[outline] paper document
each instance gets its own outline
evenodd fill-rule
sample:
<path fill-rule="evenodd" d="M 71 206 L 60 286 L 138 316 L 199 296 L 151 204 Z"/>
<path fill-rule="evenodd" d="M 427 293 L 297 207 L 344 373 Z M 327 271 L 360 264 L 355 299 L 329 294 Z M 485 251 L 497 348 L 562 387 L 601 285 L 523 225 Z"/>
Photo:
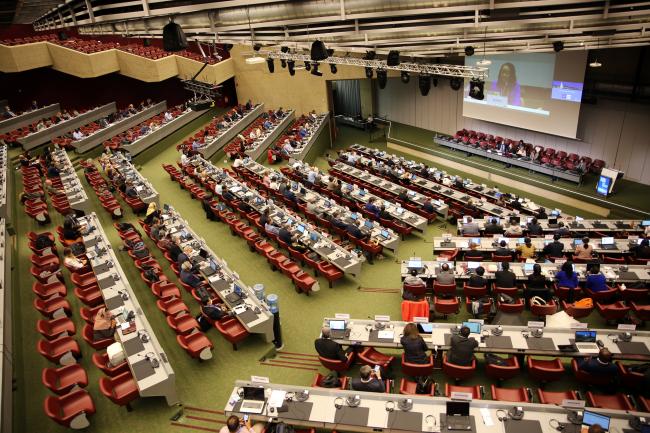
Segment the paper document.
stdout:
<path fill-rule="evenodd" d="M 379 331 L 378 334 L 378 338 L 381 339 L 391 339 L 391 341 L 394 337 L 394 331 L 390 330 L 386 331 Z"/>
<path fill-rule="evenodd" d="M 278 408 L 282 406 L 284 402 L 286 394 L 286 391 L 280 390 L 272 390 L 271 396 L 270 397 L 267 402 L 268 406 Z"/>
<path fill-rule="evenodd" d="M 483 420 L 484 425 L 489 426 L 493 426 L 494 424 L 492 417 L 488 408 L 481 408 L 480 410 L 481 416 Z"/>

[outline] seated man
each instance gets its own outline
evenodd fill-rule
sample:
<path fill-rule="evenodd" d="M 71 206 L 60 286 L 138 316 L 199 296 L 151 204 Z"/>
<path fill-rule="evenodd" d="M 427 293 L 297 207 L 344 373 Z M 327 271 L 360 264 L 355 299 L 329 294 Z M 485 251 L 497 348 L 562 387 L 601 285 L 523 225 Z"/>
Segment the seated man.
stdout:
<path fill-rule="evenodd" d="M 479 250 L 478 249 L 479 245 L 473 242 L 469 242 L 469 250 L 464 253 L 465 260 L 468 261 L 482 261 L 484 257 L 483 252 Z"/>
<path fill-rule="evenodd" d="M 583 359 L 578 362 L 578 369 L 595 376 L 608 376 L 612 377 L 612 381 L 614 380 L 618 372 L 617 366 L 612 361 L 613 357 L 610 351 L 606 348 L 602 348 L 596 357 L 588 357 Z"/>
<path fill-rule="evenodd" d="M 474 222 L 472 217 L 468 216 L 466 220 L 467 222 L 463 223 L 461 230 L 462 235 L 477 235 L 477 237 L 480 233 L 478 223 Z"/>
<path fill-rule="evenodd" d="M 232 314 L 220 306 L 214 304 L 212 299 L 206 296 L 207 297 L 202 298 L 201 313 L 213 321 L 217 321 Z"/>
<path fill-rule="evenodd" d="M 472 273 L 468 281 L 468 285 L 472 287 L 482 287 L 486 286 L 487 282 L 486 278 L 484 278 L 485 270 L 482 266 L 476 267 L 475 273 Z"/>
<path fill-rule="evenodd" d="M 409 274 L 405 277 L 404 281 L 404 285 L 417 286 L 424 286 L 426 285 L 424 281 L 418 276 L 418 272 L 416 269 L 412 269 Z"/>
<path fill-rule="evenodd" d="M 503 234 L 503 228 L 502 226 L 498 224 L 496 219 L 491 219 L 489 223 L 485 225 L 484 233 L 487 235 L 498 234 Z"/>
<path fill-rule="evenodd" d="M 553 238 L 553 242 L 549 243 L 544 246 L 542 253 L 548 258 L 563 257 L 563 253 L 564 245 L 560 240 L 561 236 L 556 233 Z"/>
<path fill-rule="evenodd" d="M 428 196 L 423 203 L 422 208 L 425 212 L 429 213 L 433 213 L 435 210 L 432 203 L 431 199 Z"/>
<path fill-rule="evenodd" d="M 527 231 L 529 235 L 541 235 L 543 234 L 543 230 L 540 224 L 538 223 L 537 218 L 532 218 L 530 222 L 528 223 L 527 227 Z"/>
<path fill-rule="evenodd" d="M 478 342 L 473 337 L 469 337 L 470 333 L 470 329 L 466 326 L 462 326 L 458 335 L 454 334 L 451 337 L 450 349 L 447 355 L 447 361 L 456 365 L 467 366 L 471 366 L 474 356 L 474 349 L 478 346 Z"/>
<path fill-rule="evenodd" d="M 508 243 L 504 240 L 501 240 L 499 243 L 497 248 L 495 252 L 495 255 L 500 256 L 512 256 L 512 250 L 511 250 L 507 247 Z"/>
<path fill-rule="evenodd" d="M 453 269 L 451 269 L 448 263 L 443 263 L 441 267 L 440 272 L 437 272 L 436 279 L 437 283 L 443 285 L 448 285 L 455 284 L 455 275 Z"/>
<path fill-rule="evenodd" d="M 376 203 L 376 199 L 373 197 L 371 197 L 365 206 L 365 209 L 369 212 L 376 218 L 378 218 L 380 213 L 380 210 L 375 203 Z"/>
<path fill-rule="evenodd" d="M 321 332 L 321 337 L 315 340 L 314 344 L 317 352 L 321 357 L 329 359 L 338 360 L 343 362 L 347 362 L 352 353 L 352 350 L 344 351 L 341 345 L 335 342 L 330 339 L 331 334 L 331 330 L 329 326 L 323 326 Z"/>
<path fill-rule="evenodd" d="M 189 261 L 185 261 L 181 266 L 180 278 L 182 282 L 188 285 L 193 288 L 196 288 L 202 285 L 203 279 L 192 271 L 192 265 Z"/>
<path fill-rule="evenodd" d="M 363 365 L 359 370 L 360 374 L 360 378 L 353 378 L 351 382 L 351 389 L 356 391 L 377 392 L 385 392 L 385 383 L 382 379 L 380 369 L 375 370 L 371 367 L 367 365 Z"/>
<path fill-rule="evenodd" d="M 508 288 L 516 287 L 516 276 L 509 268 L 509 262 L 501 262 L 501 270 L 498 270 L 495 274 L 495 287 L 499 287 Z"/>

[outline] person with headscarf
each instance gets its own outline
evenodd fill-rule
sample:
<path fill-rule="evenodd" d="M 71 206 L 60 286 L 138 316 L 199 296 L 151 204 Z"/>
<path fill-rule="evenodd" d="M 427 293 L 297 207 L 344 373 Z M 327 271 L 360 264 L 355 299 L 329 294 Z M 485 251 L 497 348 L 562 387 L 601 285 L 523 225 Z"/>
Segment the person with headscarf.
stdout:
<path fill-rule="evenodd" d="M 156 203 L 155 202 L 151 202 L 148 206 L 145 216 L 144 222 L 149 225 L 153 223 L 154 219 L 160 217 L 160 211 L 157 207 Z"/>

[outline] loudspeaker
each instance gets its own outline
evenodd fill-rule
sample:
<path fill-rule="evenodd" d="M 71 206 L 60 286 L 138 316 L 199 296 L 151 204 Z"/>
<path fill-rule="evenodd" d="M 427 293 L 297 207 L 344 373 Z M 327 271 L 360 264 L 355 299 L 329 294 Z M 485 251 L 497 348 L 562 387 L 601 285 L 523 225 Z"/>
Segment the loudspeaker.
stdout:
<path fill-rule="evenodd" d="M 387 82 L 387 71 L 382 69 L 378 69 L 376 72 L 377 76 L 378 85 L 380 89 L 385 89 Z"/>
<path fill-rule="evenodd" d="M 564 49 L 564 45 L 562 41 L 557 41 L 553 43 L 553 47 L 555 52 L 559 52 L 563 50 Z"/>
<path fill-rule="evenodd" d="M 398 66 L 400 63 L 400 56 L 398 51 L 396 50 L 392 50 L 388 52 L 387 61 L 387 66 Z"/>
<path fill-rule="evenodd" d="M 462 81 L 461 79 L 457 77 L 454 77 L 450 79 L 450 86 L 453 90 L 457 90 L 456 91 L 460 89 L 462 85 Z"/>
<path fill-rule="evenodd" d="M 273 73 L 274 71 L 274 60 L 271 58 L 267 58 L 266 63 L 267 61 L 267 66 L 270 73 Z"/>
<path fill-rule="evenodd" d="M 187 40 L 185 35 L 180 26 L 172 21 L 163 27 L 163 47 L 165 51 L 180 51 L 187 48 L 188 46 Z"/>
<path fill-rule="evenodd" d="M 466 56 L 472 56 L 474 54 L 475 50 L 473 46 L 466 46 L 464 50 Z"/>
<path fill-rule="evenodd" d="M 319 61 L 324 60 L 328 58 L 328 54 L 325 45 L 322 41 L 317 40 L 312 43 L 310 57 L 312 61 Z"/>
<path fill-rule="evenodd" d="M 192 111 L 201 111 L 206 110 L 210 108 L 212 104 L 212 101 L 208 100 L 207 101 L 203 101 L 191 103 L 190 102 L 189 106 Z"/>
<path fill-rule="evenodd" d="M 429 75 L 425 74 L 420 74 L 419 77 L 419 86 L 420 92 L 422 96 L 427 96 L 430 90 L 431 84 L 431 78 Z"/>
<path fill-rule="evenodd" d="M 484 83 L 482 80 L 476 79 L 472 79 L 470 82 L 469 95 L 471 98 L 479 100 L 483 100 L 484 98 Z"/>
<path fill-rule="evenodd" d="M 67 40 L 68 38 L 68 36 L 66 32 L 64 31 L 59 31 L 58 34 L 58 39 L 61 41 Z"/>

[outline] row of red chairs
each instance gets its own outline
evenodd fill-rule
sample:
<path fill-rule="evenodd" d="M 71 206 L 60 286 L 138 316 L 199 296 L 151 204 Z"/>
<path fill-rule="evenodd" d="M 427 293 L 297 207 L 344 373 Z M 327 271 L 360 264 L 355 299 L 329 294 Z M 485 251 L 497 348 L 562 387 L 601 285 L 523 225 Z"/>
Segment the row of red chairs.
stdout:
<path fill-rule="evenodd" d="M 264 180 L 244 166 L 232 169 L 249 183 L 254 185 L 257 191 L 265 191 L 268 196 L 272 196 L 276 203 L 283 202 L 286 207 L 291 209 L 296 212 L 301 212 L 309 220 L 316 225 L 321 225 L 319 220 L 323 220 L 327 226 L 320 229 L 324 232 L 331 230 L 338 236 L 341 242 L 349 242 L 374 257 L 382 253 L 384 247 L 380 244 L 377 244 L 351 236 L 345 229 L 333 226 L 330 222 L 307 210 L 306 204 L 293 202 L 285 197 L 278 191 L 266 187 L 262 181 Z M 313 186 L 306 181 L 305 186 L 309 190 Z M 366 211 L 363 215 L 373 215 Z"/>
<path fill-rule="evenodd" d="M 23 179 L 23 192 L 28 198 L 24 200 L 24 210 L 26 214 L 38 222 L 39 225 L 44 225 L 50 222 L 50 218 L 48 209 L 48 205 L 45 199 L 45 193 L 41 174 L 38 168 L 34 166 L 27 167 L 21 165 L 21 172 Z"/>
<path fill-rule="evenodd" d="M 293 140 L 301 144 L 296 150 L 302 150 L 303 146 L 311 140 L 311 134 L 306 135 L 304 138 L 299 134 L 299 128 L 310 123 L 306 115 L 302 114 L 299 118 L 295 119 L 289 127 L 270 148 L 269 152 L 273 153 L 276 157 L 275 161 L 279 161 L 280 158 L 287 160 L 291 157 L 282 151 L 282 146 L 286 140 Z"/>
<path fill-rule="evenodd" d="M 88 183 L 94 191 L 100 201 L 103 208 L 110 214 L 113 219 L 120 219 L 123 215 L 123 211 L 121 206 L 110 189 L 107 182 L 97 169 L 94 163 L 87 161 L 81 161 L 80 164 L 84 169 L 84 175 Z"/>
<path fill-rule="evenodd" d="M 104 148 L 109 148 L 113 150 L 116 150 L 120 148 L 123 142 L 132 143 L 141 137 L 141 130 L 144 125 L 148 126 L 152 123 L 159 125 L 165 123 L 165 113 L 161 113 L 147 119 L 135 126 L 114 136 L 110 139 L 103 142 Z M 176 106 L 168 110 L 174 118 L 175 118 L 182 114 L 183 110 L 180 106 Z"/>
<path fill-rule="evenodd" d="M 40 122 L 44 122 L 46 129 L 50 128 L 63 121 L 55 116 L 50 116 L 48 117 L 43 117 L 37 121 L 33 121 L 31 124 L 20 127 L 8 132 L 1 134 L 0 138 L 4 140 L 8 143 L 17 143 L 18 139 L 23 138 L 38 131 L 37 127 Z M 88 110 L 84 109 L 78 111 L 79 115 L 84 113 Z M 72 116 L 75 117 L 73 113 L 68 113 Z"/>
<path fill-rule="evenodd" d="M 57 40 L 58 38 L 57 34 L 38 34 L 40 35 L 29 36 L 22 38 L 17 38 L 1 40 L 0 44 L 10 46 L 19 45 L 38 42 L 53 41 Z"/>
<path fill-rule="evenodd" d="M 60 366 L 43 368 L 42 375 L 42 384 L 55 394 L 45 397 L 44 408 L 46 415 L 59 424 L 68 427 L 81 428 L 89 426 L 88 416 L 95 413 L 94 403 L 89 393 L 84 389 L 88 384 L 87 372 L 77 363 L 77 358 L 81 357 L 81 350 L 78 343 L 73 337 L 76 332 L 75 323 L 70 319 L 71 307 L 66 297 L 67 291 L 60 269 L 60 263 L 52 234 L 48 232 L 38 234 L 31 232 L 27 234 L 29 248 L 34 252 L 30 258 L 32 264 L 33 274 L 53 276 L 47 282 L 35 281 L 32 286 L 32 290 L 36 297 L 33 302 L 34 308 L 45 317 L 37 321 L 36 328 L 43 338 L 37 342 L 37 351 L 49 361 Z M 36 243 L 38 236 L 48 237 L 52 245 L 40 249 Z"/>
<path fill-rule="evenodd" d="M 541 146 L 525 143 L 526 147 L 531 151 L 536 148 L 540 155 L 539 161 L 543 164 L 548 164 L 560 169 L 575 170 L 581 162 L 584 162 L 585 171 L 590 171 L 594 173 L 599 173 L 602 168 L 606 165 L 604 161 L 599 159 L 593 160 L 585 156 L 581 157 L 574 153 L 567 154 L 565 151 L 557 151 L 552 148 L 545 148 Z M 496 149 L 498 144 L 503 141 L 507 145 L 516 144 L 520 141 L 493 135 L 464 129 L 459 131 L 454 135 L 454 139 L 469 145 L 476 147 L 480 147 L 485 150 L 490 149 Z"/>
<path fill-rule="evenodd" d="M 276 127 L 282 119 L 277 119 L 273 110 L 270 110 L 266 113 L 268 116 L 261 115 L 252 122 L 241 134 L 244 137 L 244 141 L 239 137 L 234 138 L 231 142 L 227 144 L 224 148 L 225 153 L 230 157 L 235 156 L 233 155 L 245 156 L 242 151 L 242 145 L 245 150 L 253 149 L 258 139 L 249 138 L 252 131 L 259 129 L 263 135 L 266 131 L 262 125 L 268 120 L 272 123 L 272 129 Z"/>

